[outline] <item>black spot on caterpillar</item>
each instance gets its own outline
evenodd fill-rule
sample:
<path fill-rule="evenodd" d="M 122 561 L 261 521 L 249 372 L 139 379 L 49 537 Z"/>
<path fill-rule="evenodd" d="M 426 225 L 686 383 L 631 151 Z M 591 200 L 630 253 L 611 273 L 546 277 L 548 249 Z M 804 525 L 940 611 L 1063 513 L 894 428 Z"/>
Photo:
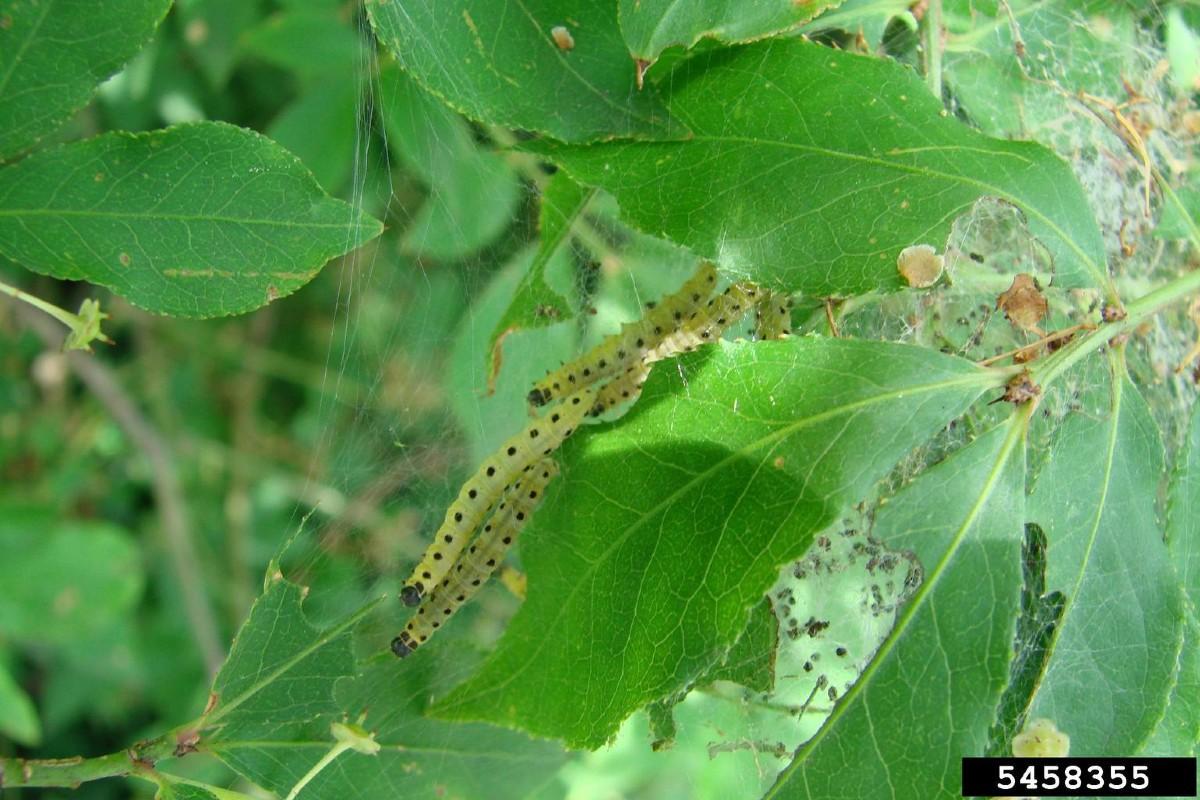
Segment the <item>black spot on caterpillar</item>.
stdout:
<path fill-rule="evenodd" d="M 567 398 L 547 416 L 535 420 L 503 444 L 497 452 L 490 456 L 464 485 L 450 507 L 423 558 L 411 574 L 400 593 L 401 601 L 408 606 L 416 606 L 428 590 L 438 585 L 453 567 L 463 549 L 510 484 L 525 470 L 561 445 L 595 404 L 597 391 L 591 387 Z"/>
<path fill-rule="evenodd" d="M 657 304 L 653 305 L 641 319 L 624 325 L 619 333 L 607 337 L 597 346 L 577 359 L 549 373 L 533 387 L 527 398 L 533 406 L 543 405 L 559 395 L 562 387 L 571 384 L 573 388 L 588 385 L 621 373 L 645 358 L 646 354 L 672 335 L 710 296 L 716 284 L 717 274 L 714 266 L 706 261 L 698 270 L 677 292 L 664 298 Z"/>
<path fill-rule="evenodd" d="M 487 528 L 450 576 L 423 600 L 417 613 L 410 620 L 401 634 L 392 641 L 392 652 L 402 659 L 431 637 L 436 629 L 468 602 L 491 575 L 542 500 L 546 486 L 558 475 L 558 465 L 549 457 L 536 461 L 531 470 L 504 490 L 505 502 L 493 515 Z"/>

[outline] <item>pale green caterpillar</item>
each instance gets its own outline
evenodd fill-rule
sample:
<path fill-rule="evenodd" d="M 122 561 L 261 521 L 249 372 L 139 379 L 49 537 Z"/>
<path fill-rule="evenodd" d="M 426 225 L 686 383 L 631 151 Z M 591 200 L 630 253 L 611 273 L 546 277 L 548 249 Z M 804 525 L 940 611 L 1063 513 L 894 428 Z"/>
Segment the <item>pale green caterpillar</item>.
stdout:
<path fill-rule="evenodd" d="M 456 499 L 451 505 L 429 548 L 402 588 L 400 596 L 405 605 L 416 606 L 428 588 L 436 586 L 448 573 L 470 539 L 505 490 L 519 475 L 545 456 L 551 455 L 578 426 L 595 405 L 597 390 L 590 387 L 566 397 L 503 444 L 497 452 L 484 461 L 477 471 L 462 487 Z"/>
<path fill-rule="evenodd" d="M 532 405 L 541 406 L 553 399 L 618 374 L 643 361 L 648 353 L 660 346 L 664 340 L 679 329 L 712 296 L 717 280 L 717 272 L 712 264 L 706 262 L 677 292 L 664 298 L 657 304 L 650 304 L 645 316 L 639 320 L 625 324 L 619 333 L 606 337 L 600 344 L 577 359 L 549 373 L 535 384 L 527 398 Z"/>
<path fill-rule="evenodd" d="M 756 335 L 759 340 L 776 339 L 781 338 L 790 334 L 792 301 L 790 297 L 785 294 L 777 292 L 764 291 L 756 308 Z"/>
<path fill-rule="evenodd" d="M 559 472 L 558 464 L 548 456 L 538 461 L 504 492 L 504 497 L 493 515 L 476 540 L 453 568 L 424 599 L 404 630 L 391 644 L 392 653 L 403 659 L 421 645 L 463 605 L 468 602 L 494 572 L 542 500 L 547 486 Z"/>
<path fill-rule="evenodd" d="M 601 389 L 592 415 L 596 416 L 634 399 L 639 395 L 652 363 L 694 350 L 698 346 L 718 339 L 727 328 L 743 318 L 747 311 L 759 303 L 760 290 L 751 282 L 734 283 L 721 294 L 708 300 L 705 305 L 691 314 L 678 329 L 671 332 L 652 350 L 648 352 L 642 362 L 629 368 Z"/>

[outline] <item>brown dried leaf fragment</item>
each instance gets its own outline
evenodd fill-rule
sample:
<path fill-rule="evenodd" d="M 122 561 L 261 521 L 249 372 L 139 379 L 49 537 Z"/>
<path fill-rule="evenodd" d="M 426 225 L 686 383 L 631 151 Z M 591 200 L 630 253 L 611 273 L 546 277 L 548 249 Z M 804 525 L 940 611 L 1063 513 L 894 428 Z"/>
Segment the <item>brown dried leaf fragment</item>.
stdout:
<path fill-rule="evenodd" d="M 1048 311 L 1048 303 L 1036 279 L 1031 274 L 1021 273 L 1015 276 L 1009 289 L 999 295 L 996 305 L 997 309 L 1002 310 L 1011 324 L 1018 329 L 1040 333 L 1038 326 Z"/>

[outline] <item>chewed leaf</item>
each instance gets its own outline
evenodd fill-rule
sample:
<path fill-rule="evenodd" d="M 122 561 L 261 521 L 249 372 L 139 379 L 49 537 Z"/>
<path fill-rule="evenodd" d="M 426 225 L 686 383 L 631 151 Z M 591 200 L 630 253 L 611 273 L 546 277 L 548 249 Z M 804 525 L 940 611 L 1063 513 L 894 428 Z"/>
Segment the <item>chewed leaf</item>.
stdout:
<path fill-rule="evenodd" d="M 244 313 L 291 293 L 309 281 L 329 259 L 361 245 L 381 232 L 381 224 L 358 210 L 325 194 L 311 175 L 293 155 L 258 133 L 222 123 L 197 123 L 144 134 L 115 133 L 45 151 L 0 170 L 0 253 L 38 272 L 69 280 L 85 280 L 105 286 L 147 310 L 176 316 L 207 317 Z"/>
<path fill-rule="evenodd" d="M 813 738 L 802 746 L 767 798 L 943 797 L 957 795 L 959 757 L 983 751 L 995 707 L 1008 678 L 1013 631 L 1021 581 L 1019 555 L 1024 498 L 1023 419 L 1014 417 L 927 471 L 877 511 L 874 532 L 888 547 L 910 549 L 924 567 L 924 581 L 904 606 L 893 629 L 870 664 Z"/>
<path fill-rule="evenodd" d="M 602 187 L 617 197 L 623 218 L 647 232 L 668 238 L 718 262 L 729 274 L 744 275 L 766 285 L 830 296 L 905 286 L 895 264 L 903 248 L 924 242 L 942 250 L 955 217 L 970 210 L 979 198 L 993 195 L 1019 207 L 1054 260 L 1059 286 L 1104 285 L 1107 279 L 1103 244 L 1085 198 L 1066 163 L 1040 145 L 987 138 L 948 115 L 913 72 L 889 60 L 862 57 L 791 38 L 700 54 L 683 62 L 667 80 L 670 110 L 695 133 L 681 142 L 616 142 L 584 146 L 538 141 L 526 146 L 556 161 L 578 181 Z"/>
<path fill-rule="evenodd" d="M 1163 444 L 1147 403 L 1128 380 L 1117 355 L 1113 353 L 1111 399 L 1103 417 L 1080 412 L 1066 418 L 1059 428 L 1047 467 L 1038 478 L 1029 502 L 1030 519 L 1042 526 L 1048 541 L 1047 589 L 1063 592 L 1063 612 L 1050 647 L 1049 659 L 1030 703 L 1029 714 L 1052 719 L 1071 738 L 1074 752 L 1106 756 L 1137 752 L 1165 711 L 1176 671 L 1183 633 L 1184 603 L 1156 514 L 1156 498 L 1163 471 Z"/>

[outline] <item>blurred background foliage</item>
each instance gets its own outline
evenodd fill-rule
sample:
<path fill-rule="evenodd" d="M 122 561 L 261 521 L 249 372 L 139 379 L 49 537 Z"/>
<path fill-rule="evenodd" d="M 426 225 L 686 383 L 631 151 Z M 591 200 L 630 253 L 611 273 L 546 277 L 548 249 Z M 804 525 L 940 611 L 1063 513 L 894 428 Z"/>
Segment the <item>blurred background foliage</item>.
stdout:
<path fill-rule="evenodd" d="M 297 154 L 327 190 L 386 222 L 386 234 L 329 267 L 297 294 L 244 317 L 193 321 L 152 316 L 88 285 L 54 281 L 0 262 L 0 279 L 72 309 L 87 297 L 102 296 L 113 346 L 99 346 L 99 374 L 77 374 L 16 303 L 0 303 L 0 551 L 0 733 L 0 752 L 41 757 L 107 753 L 196 714 L 204 705 L 211 675 L 261 587 L 267 564 L 307 512 L 314 517 L 282 561 L 288 577 L 312 588 L 305 607 L 318 622 L 346 612 L 381 590 L 395 590 L 468 466 L 489 450 L 525 412 L 520 400 L 529 379 L 638 311 L 639 299 L 678 285 L 696 263 L 689 254 L 623 227 L 605 197 L 594 203 L 570 250 L 551 263 L 548 280 L 583 313 L 573 320 L 513 335 L 498 385 L 487 386 L 488 341 L 530 257 L 537 232 L 537 195 L 550 176 L 534 158 L 507 149 L 515 133 L 473 125 L 425 93 L 378 52 L 354 0 L 178 0 L 156 36 L 56 138 L 66 142 L 112 129 L 147 130 L 189 120 L 220 119 L 263 131 Z M 1191 103 L 1200 73 L 1197 6 L 1137 7 L 1120 3 L 1055 2 L 1018 6 L 1032 64 L 1055 64 L 1054 82 L 1111 97 L 1130 74 L 1157 74 L 1137 87 L 1186 199 L 1200 198 L 1191 152 L 1200 124 Z M 1149 243 L 1175 236 L 1166 218 L 1156 230 L 1140 214 L 1137 170 L 1101 124 L 1077 125 L 1053 91 L 1020 79 L 1011 43 L 976 35 L 1001 15 L 996 4 L 946 2 L 948 95 L 956 113 L 994 135 L 1033 136 L 1059 149 L 1080 173 L 1114 245 L 1123 220 L 1138 220 L 1121 236 Z M 696 694 L 676 710 L 680 736 L 669 756 L 652 753 L 647 717 L 635 716 L 610 749 L 568 763 L 560 782 L 577 796 L 757 796 L 784 762 L 770 753 L 784 734 L 742 702 Z M 805 29 L 829 42 L 922 62 L 909 4 L 849 1 Z M 1174 439 L 1181 384 L 1153 375 L 1189 344 L 1156 330 L 1139 369 L 1161 388 L 1162 424 Z M 518 601 L 498 583 L 467 611 L 455 634 L 485 642 L 495 638 Z M 911 331 L 889 329 L 912 308 L 867 310 L 854 333 L 902 338 Z M 1163 243 L 1123 262 L 1137 284 L 1163 264 Z M 214 760 L 188 758 L 177 767 L 219 784 L 233 776 Z M 75 796 L 120 797 L 143 790 L 124 781 L 85 785 Z M 121 410 L 131 411 L 151 439 L 132 435 Z M 966 327 L 937 334 L 952 343 Z M 734 744 L 710 751 L 714 737 Z"/>

